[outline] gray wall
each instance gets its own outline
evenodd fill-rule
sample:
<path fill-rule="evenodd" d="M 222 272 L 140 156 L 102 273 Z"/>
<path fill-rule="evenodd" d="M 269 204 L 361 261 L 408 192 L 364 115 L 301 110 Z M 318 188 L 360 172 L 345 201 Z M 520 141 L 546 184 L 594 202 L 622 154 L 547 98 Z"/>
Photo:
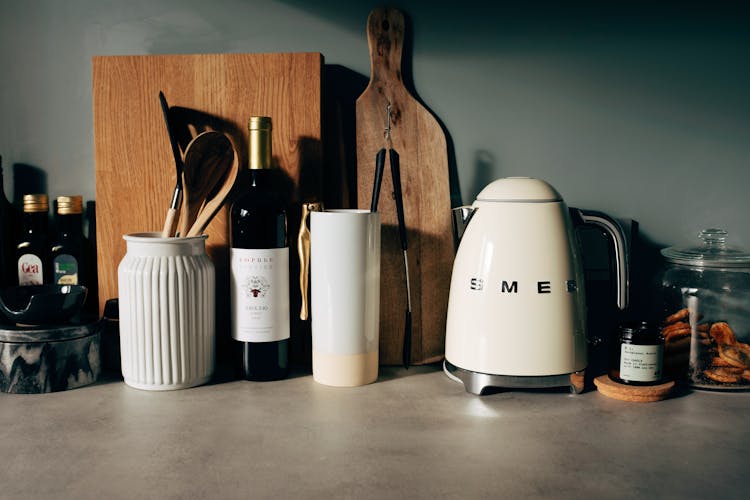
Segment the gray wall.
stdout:
<path fill-rule="evenodd" d="M 496 177 L 522 175 L 544 178 L 558 188 L 570 205 L 602 210 L 617 217 L 638 219 L 643 233 L 658 245 L 690 243 L 699 229 L 717 226 L 729 229 L 733 242 L 750 248 L 749 208 L 750 160 L 750 26 L 748 15 L 734 4 L 674 2 L 672 7 L 654 7 L 655 2 L 525 2 L 522 7 L 466 2 L 450 7 L 420 0 L 400 4 L 413 21 L 413 81 L 418 94 L 444 124 L 453 144 L 462 200 L 469 203 L 484 184 Z M 376 3 L 335 1 L 146 0 L 130 1 L 58 0 L 0 1 L 0 148 L 6 171 L 6 193 L 11 197 L 13 164 L 28 164 L 46 172 L 49 195 L 80 192 L 88 199 L 94 198 L 91 74 L 90 58 L 94 55 L 180 53 L 321 51 L 328 62 L 369 76 L 368 50 L 364 30 L 367 13 Z"/>

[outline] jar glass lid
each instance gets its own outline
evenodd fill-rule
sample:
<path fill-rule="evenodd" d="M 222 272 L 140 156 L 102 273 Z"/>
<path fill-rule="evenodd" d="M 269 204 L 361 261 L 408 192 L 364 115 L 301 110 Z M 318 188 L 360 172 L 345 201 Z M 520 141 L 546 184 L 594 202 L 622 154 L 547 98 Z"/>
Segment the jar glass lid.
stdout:
<path fill-rule="evenodd" d="M 702 241 L 700 245 L 692 247 L 670 247 L 660 250 L 667 261 L 685 265 L 701 267 L 750 267 L 750 254 L 741 249 L 726 245 L 727 231 L 720 229 L 705 229 L 699 233 L 699 237 Z"/>

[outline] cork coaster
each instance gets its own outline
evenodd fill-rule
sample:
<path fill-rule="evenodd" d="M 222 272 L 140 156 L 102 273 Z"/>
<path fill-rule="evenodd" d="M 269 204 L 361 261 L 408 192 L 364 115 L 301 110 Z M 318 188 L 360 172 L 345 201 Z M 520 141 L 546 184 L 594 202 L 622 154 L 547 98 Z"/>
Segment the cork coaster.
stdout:
<path fill-rule="evenodd" d="M 604 395 L 615 399 L 632 402 L 656 402 L 667 398 L 675 384 L 673 380 L 662 384 L 651 386 L 635 386 L 618 383 L 610 379 L 608 375 L 604 374 L 594 379 L 594 383 L 597 387 L 598 391 Z"/>

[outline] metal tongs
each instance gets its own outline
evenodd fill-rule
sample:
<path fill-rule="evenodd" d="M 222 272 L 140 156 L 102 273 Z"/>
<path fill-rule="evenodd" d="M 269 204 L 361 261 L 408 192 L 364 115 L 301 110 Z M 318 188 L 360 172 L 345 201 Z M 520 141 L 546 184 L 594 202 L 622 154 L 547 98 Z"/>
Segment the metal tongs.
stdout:
<path fill-rule="evenodd" d="M 370 210 L 377 213 L 377 208 L 385 163 L 386 150 L 388 150 L 393 187 L 397 213 L 400 242 L 403 254 L 405 271 L 407 296 L 407 307 L 405 315 L 405 323 L 402 358 L 404 367 L 409 368 L 411 360 L 411 347 L 412 339 L 411 296 L 407 250 L 407 234 L 405 221 L 403 199 L 400 176 L 400 164 L 399 155 L 392 145 L 391 132 L 391 105 L 388 101 L 386 109 L 386 126 L 384 130 L 385 147 L 380 149 L 376 155 L 376 164 L 372 198 Z"/>

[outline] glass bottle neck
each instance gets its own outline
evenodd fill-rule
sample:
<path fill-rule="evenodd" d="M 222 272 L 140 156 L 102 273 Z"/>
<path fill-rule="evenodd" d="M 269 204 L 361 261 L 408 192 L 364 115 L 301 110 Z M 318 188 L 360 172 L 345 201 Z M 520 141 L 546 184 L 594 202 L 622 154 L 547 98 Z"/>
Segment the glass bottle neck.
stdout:
<path fill-rule="evenodd" d="M 24 212 L 23 217 L 23 227 L 25 232 L 46 232 L 48 227 L 48 215 L 44 212 Z"/>
<path fill-rule="evenodd" d="M 75 237 L 82 236 L 82 214 L 58 214 L 56 220 L 59 233 Z"/>
<path fill-rule="evenodd" d="M 262 187 L 268 184 L 268 180 L 270 175 L 270 169 L 249 169 L 250 175 L 251 185 L 254 187 Z"/>
<path fill-rule="evenodd" d="M 272 162 L 272 153 L 271 132 L 271 128 L 259 128 L 257 129 L 251 129 L 249 133 L 249 143 L 248 168 L 252 171 L 270 169 Z"/>

